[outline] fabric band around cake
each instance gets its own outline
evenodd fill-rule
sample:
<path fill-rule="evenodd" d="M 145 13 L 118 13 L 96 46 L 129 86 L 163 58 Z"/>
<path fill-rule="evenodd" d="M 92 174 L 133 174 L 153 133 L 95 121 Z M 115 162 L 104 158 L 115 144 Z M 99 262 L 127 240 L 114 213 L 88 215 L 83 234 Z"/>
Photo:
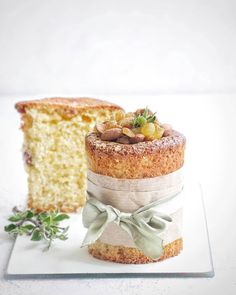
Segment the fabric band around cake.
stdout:
<path fill-rule="evenodd" d="M 145 255 L 157 260 L 163 254 L 163 246 L 181 238 L 182 234 L 183 183 L 182 168 L 167 175 L 157 177 L 140 179 L 120 179 L 98 174 L 88 170 L 87 185 L 88 198 L 83 213 L 83 224 L 88 230 L 84 240 L 82 246 L 88 245 L 98 240 L 104 243 L 118 246 L 135 247 L 142 251 Z"/>

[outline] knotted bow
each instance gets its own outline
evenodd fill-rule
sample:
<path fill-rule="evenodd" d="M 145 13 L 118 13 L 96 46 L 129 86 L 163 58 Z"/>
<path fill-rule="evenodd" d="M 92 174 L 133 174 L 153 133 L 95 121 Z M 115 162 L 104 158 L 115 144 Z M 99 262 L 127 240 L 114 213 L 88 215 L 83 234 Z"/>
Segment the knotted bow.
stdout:
<path fill-rule="evenodd" d="M 165 221 L 171 222 L 172 220 L 170 216 L 153 210 L 153 208 L 166 201 L 167 199 L 154 202 L 139 209 L 132 213 L 127 213 L 121 212 L 117 209 L 109 205 L 106 205 L 90 195 L 83 210 L 82 218 L 84 227 L 89 228 L 82 243 L 82 247 L 94 243 L 102 234 L 109 223 L 114 222 L 129 234 L 132 238 L 136 247 L 140 250 L 147 256 L 157 260 L 163 254 L 163 240 L 158 235 L 165 230 L 166 226 Z"/>

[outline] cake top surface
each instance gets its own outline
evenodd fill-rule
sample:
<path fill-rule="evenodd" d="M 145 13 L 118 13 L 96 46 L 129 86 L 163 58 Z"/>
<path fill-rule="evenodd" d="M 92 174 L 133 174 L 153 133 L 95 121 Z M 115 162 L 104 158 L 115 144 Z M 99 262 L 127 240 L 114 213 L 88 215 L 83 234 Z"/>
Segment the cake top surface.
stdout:
<path fill-rule="evenodd" d="M 173 129 L 170 125 L 160 123 L 155 114 L 146 108 L 130 113 L 125 113 L 121 111 L 114 112 L 111 120 L 100 123 L 98 121 L 93 131 L 86 135 L 85 143 L 87 158 L 88 168 L 95 173 L 123 179 L 138 179 L 162 176 L 173 172 L 179 169 L 183 166 L 185 145 L 186 140 L 184 135 Z"/>
<path fill-rule="evenodd" d="M 17 102 L 15 106 L 19 113 L 24 113 L 26 108 L 31 108 L 36 107 L 34 108 L 50 107 L 66 109 L 73 109 L 78 111 L 81 110 L 81 111 L 86 108 L 90 108 L 99 109 L 108 108 L 116 110 L 119 109 L 123 109 L 117 105 L 103 100 L 92 98 L 83 97 L 75 98 L 69 98 L 55 97 L 53 98 L 48 98 L 25 101 Z"/>

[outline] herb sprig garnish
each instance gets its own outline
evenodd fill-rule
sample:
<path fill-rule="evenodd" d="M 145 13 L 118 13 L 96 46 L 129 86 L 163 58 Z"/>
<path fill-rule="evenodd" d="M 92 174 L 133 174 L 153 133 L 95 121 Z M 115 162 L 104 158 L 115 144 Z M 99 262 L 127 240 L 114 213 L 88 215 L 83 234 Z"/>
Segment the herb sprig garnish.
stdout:
<path fill-rule="evenodd" d="M 156 113 L 152 114 L 148 116 L 149 112 L 148 107 L 146 107 L 143 112 L 144 113 L 140 115 L 140 114 L 135 117 L 132 123 L 133 127 L 135 128 L 142 127 L 144 124 L 149 123 L 153 123 L 156 119 Z"/>
<path fill-rule="evenodd" d="M 31 236 L 31 241 L 37 241 L 46 240 L 47 244 L 46 250 L 49 249 L 52 243 L 55 239 L 64 240 L 68 239 L 67 235 L 69 226 L 65 227 L 60 227 L 59 224 L 62 221 L 70 218 L 67 214 L 55 212 L 42 212 L 38 213 L 32 210 L 28 210 L 22 211 L 14 207 L 12 211 L 13 211 L 13 215 L 11 215 L 8 219 L 11 223 L 5 226 L 3 229 L 11 235 L 16 236 L 17 234 L 22 235 L 26 235 Z"/>

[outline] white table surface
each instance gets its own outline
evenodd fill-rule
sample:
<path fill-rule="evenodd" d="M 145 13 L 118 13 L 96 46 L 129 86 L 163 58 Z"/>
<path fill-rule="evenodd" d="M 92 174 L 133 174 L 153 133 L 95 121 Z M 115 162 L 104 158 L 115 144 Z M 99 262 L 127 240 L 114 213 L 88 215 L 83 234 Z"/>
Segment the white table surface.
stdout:
<path fill-rule="evenodd" d="M 198 95 L 152 96 L 148 95 L 132 96 L 109 96 L 111 101 L 116 102 L 130 110 L 146 105 L 156 111 L 160 121 L 172 123 L 176 129 L 183 131 L 187 138 L 186 166 L 200 179 L 203 188 L 215 273 L 215 278 L 196 278 L 192 279 L 176 278 L 156 279 L 152 278 L 94 279 L 55 279 L 33 280 L 5 280 L 4 275 L 13 242 L 6 233 L 0 230 L 0 294 L 52 294 L 103 294 L 109 290 L 114 294 L 218 294 L 236 294 L 236 254 L 235 250 L 236 240 L 235 222 L 236 196 L 236 182 L 234 168 L 236 164 L 235 152 L 236 148 L 235 132 L 236 124 L 236 95 Z M 19 118 L 13 106 L 14 102 L 30 97 L 21 95 L 12 97 L 1 95 L 0 100 L 0 228 L 2 229 L 13 205 L 24 204 L 26 189 L 26 176 L 23 169 L 20 151 L 22 136 L 19 130 Z"/>

